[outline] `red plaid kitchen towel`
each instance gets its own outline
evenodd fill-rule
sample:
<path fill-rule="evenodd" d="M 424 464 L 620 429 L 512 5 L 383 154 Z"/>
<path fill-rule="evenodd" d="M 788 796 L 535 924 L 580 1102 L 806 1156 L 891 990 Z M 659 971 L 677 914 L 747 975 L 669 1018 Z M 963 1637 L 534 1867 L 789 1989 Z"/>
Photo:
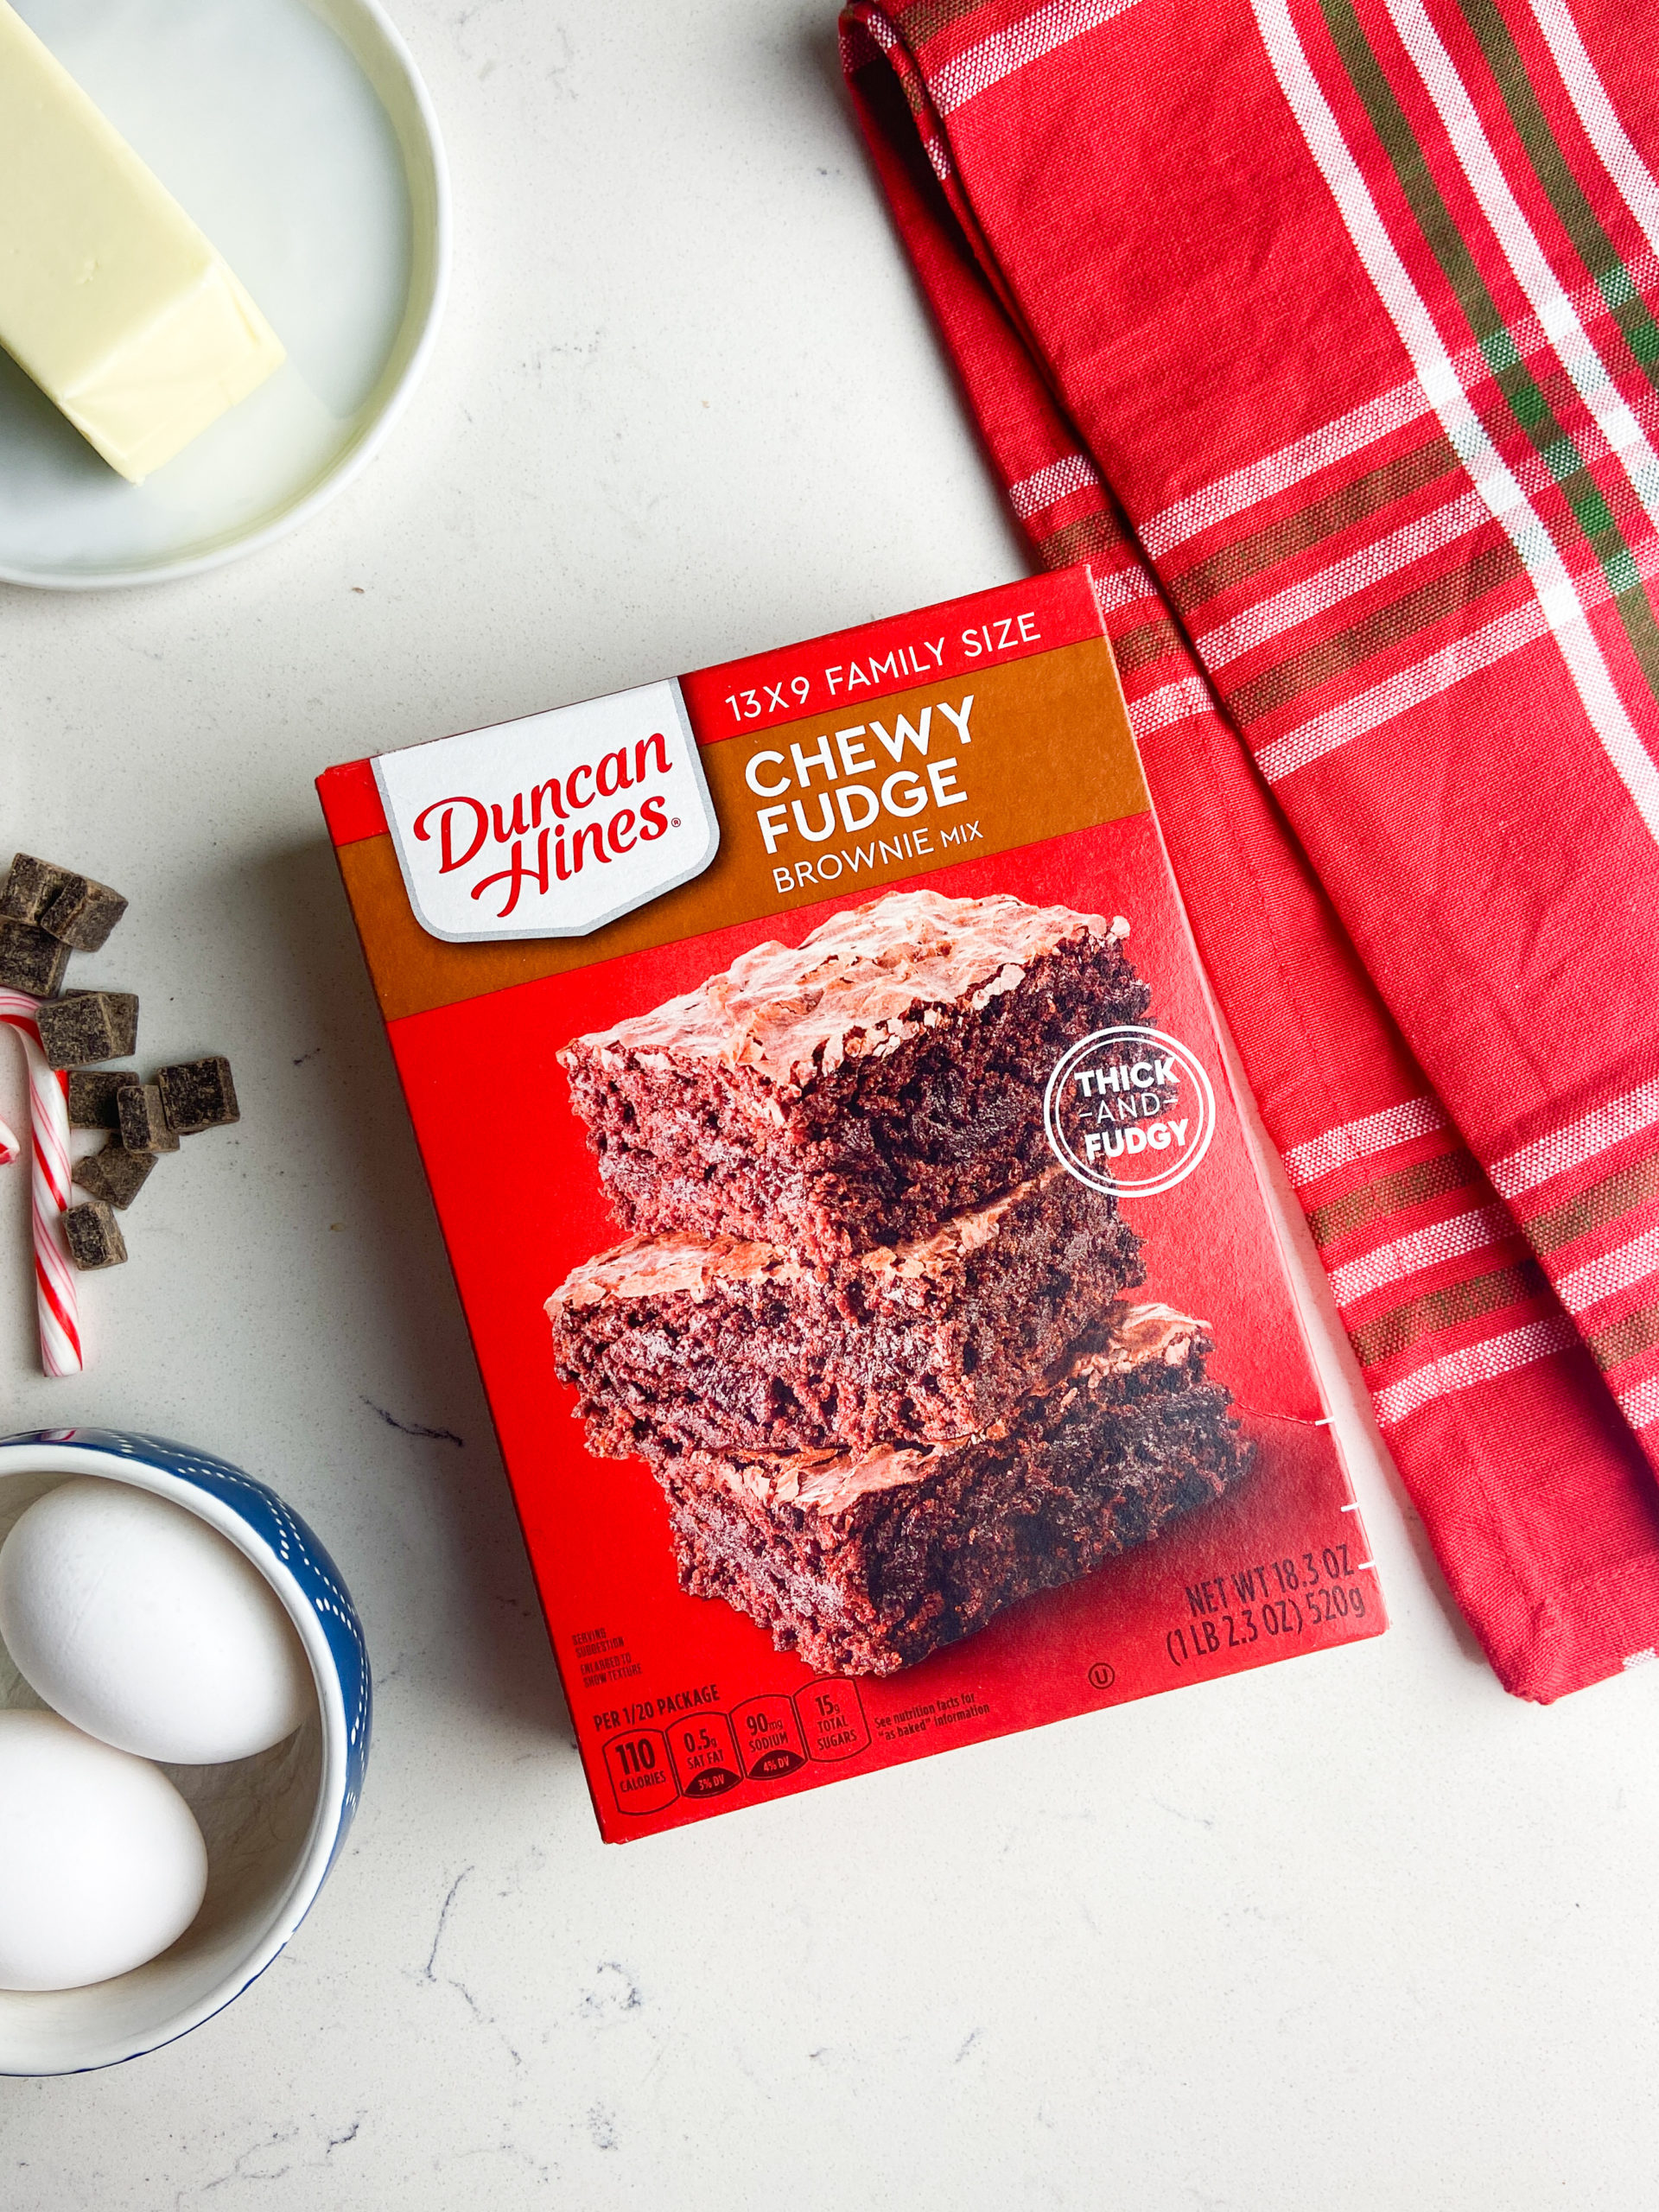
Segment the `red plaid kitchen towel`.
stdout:
<path fill-rule="evenodd" d="M 878 168 L 1014 506 L 1045 562 L 1089 561 L 1200 947 L 1323 1258 L 1382 1427 L 1456 1592 L 1506 1687 L 1545 1701 L 1647 1657 L 1659 1638 L 1659 82 L 1632 10 L 1579 0 L 912 0 L 843 14 L 843 56 Z"/>

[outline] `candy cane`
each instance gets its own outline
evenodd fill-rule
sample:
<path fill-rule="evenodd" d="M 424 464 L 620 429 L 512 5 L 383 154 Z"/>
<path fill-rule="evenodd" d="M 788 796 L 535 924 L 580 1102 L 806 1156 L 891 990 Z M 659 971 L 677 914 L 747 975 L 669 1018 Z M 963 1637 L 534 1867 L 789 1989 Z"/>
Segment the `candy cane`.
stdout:
<path fill-rule="evenodd" d="M 42 1364 L 48 1376 L 60 1376 L 82 1371 L 83 1364 L 75 1279 L 61 1225 L 61 1216 L 71 1202 L 69 1129 L 65 1090 L 59 1075 L 47 1065 L 35 1017 L 37 1001 L 23 994 L 0 988 L 0 1023 L 10 1027 L 22 1043 L 29 1072 L 32 1129 L 32 1205 L 34 1257 Z M 0 1122 L 0 1166 L 17 1158 L 22 1147 L 12 1132 Z"/>

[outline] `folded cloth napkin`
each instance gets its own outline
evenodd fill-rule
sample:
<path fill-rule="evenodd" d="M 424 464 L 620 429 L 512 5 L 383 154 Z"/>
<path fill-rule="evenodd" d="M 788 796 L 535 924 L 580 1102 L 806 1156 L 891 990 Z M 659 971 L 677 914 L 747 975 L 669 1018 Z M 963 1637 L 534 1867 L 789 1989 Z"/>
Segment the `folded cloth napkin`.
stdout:
<path fill-rule="evenodd" d="M 1201 952 L 1324 1262 L 1383 1432 L 1457 1597 L 1506 1688 L 1543 1702 L 1653 1656 L 1659 1643 L 1659 87 L 1625 7 L 1557 0 L 858 0 L 842 14 L 842 57 L 878 172 L 1017 515 L 1047 564 L 1088 561 Z"/>

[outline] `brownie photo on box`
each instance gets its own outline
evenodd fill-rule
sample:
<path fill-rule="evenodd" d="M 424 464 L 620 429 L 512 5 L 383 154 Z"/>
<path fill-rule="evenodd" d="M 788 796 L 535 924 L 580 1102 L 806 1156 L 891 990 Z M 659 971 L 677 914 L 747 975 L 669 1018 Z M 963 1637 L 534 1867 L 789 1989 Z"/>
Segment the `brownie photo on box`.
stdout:
<path fill-rule="evenodd" d="M 1122 949 L 1129 924 L 999 896 L 965 900 L 909 890 L 836 915 L 795 948 L 764 944 L 678 1000 L 569 1045 L 561 1055 L 616 1213 L 642 1233 L 576 1268 L 547 1302 L 560 1377 L 575 1387 L 594 1453 L 646 1459 L 667 1495 L 682 1587 L 734 1605 L 822 1671 L 888 1673 L 975 1630 L 1010 1603 L 1084 1574 L 1231 1485 L 1248 1463 L 1224 1388 L 1205 1380 L 1204 1326 L 1156 1302 L 1122 1302 L 1143 1281 L 1140 1244 L 1110 1194 L 1084 1185 L 1048 1152 L 1042 1108 L 1050 1072 L 1067 1048 L 1094 1030 L 1139 1020 L 1150 1000 Z"/>
<path fill-rule="evenodd" d="M 682 1229 L 773 1244 L 815 1263 L 929 1235 L 955 1212 L 981 1205 L 1047 1164 L 1042 1101 L 1048 1074 L 1065 1047 L 1095 1029 L 1141 1020 L 1150 996 L 1122 950 L 1128 923 L 998 896 L 959 900 L 927 890 L 899 893 L 831 917 L 797 947 L 763 943 L 692 992 L 607 1031 L 577 1038 L 560 1053 L 608 1196 L 625 1228 L 652 1232 Z"/>
<path fill-rule="evenodd" d="M 1080 1577 L 1116 1554 L 1155 1537 L 1173 1518 L 1219 1497 L 1244 1472 L 1251 1452 L 1230 1418 L 1229 1393 L 1205 1381 L 1204 1325 L 1159 1305 L 1127 1307 L 1104 1344 L 1078 1355 L 1051 1389 L 1027 1398 L 1005 1426 L 926 1448 L 883 1446 L 867 1452 L 683 1456 L 655 1470 L 668 1497 L 682 1587 L 735 1605 L 820 1672 L 888 1675 L 976 1630 L 1011 1603 Z"/>
<path fill-rule="evenodd" d="M 795 1451 L 943 1440 L 996 1424 L 1106 1312 L 1119 1292 L 1142 1281 L 1139 1239 L 1121 1218 L 1114 1201 L 1054 1166 L 977 1210 L 957 1216 L 928 1237 L 858 1255 L 822 1274 L 779 1247 L 680 1230 L 632 1241 L 579 1267 L 548 1302 L 561 1378 L 576 1387 L 593 1451 L 659 1459 L 683 1451 Z"/>

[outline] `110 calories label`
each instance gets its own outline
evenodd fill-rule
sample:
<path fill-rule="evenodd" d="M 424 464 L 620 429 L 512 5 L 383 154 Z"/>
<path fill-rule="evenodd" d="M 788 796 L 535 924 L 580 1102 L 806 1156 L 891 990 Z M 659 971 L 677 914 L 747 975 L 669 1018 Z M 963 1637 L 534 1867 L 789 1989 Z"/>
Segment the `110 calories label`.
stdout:
<path fill-rule="evenodd" d="M 826 1677 L 791 1695 L 778 1693 L 752 1698 L 728 1713 L 702 1707 L 664 1729 L 626 1728 L 607 1739 L 603 1758 L 620 1811 L 639 1817 L 664 1811 L 681 1796 L 691 1802 L 721 1796 L 747 1781 L 761 1783 L 782 1779 L 811 1761 L 840 1762 L 869 1747 L 870 1735 L 855 1683 Z"/>

